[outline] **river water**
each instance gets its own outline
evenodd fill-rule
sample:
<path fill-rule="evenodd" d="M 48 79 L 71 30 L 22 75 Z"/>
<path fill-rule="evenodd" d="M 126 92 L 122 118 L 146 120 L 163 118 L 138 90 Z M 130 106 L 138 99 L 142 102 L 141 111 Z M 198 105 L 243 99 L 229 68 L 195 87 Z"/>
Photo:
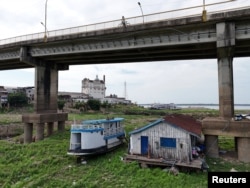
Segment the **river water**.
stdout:
<path fill-rule="evenodd" d="M 202 108 L 201 107 L 203 108 L 214 109 L 218 110 L 219 109 L 219 105 L 204 105 L 200 104 L 184 105 L 177 105 L 179 104 L 175 105 L 178 107 L 185 108 L 193 108 L 198 107 Z M 234 108 L 236 110 L 250 110 L 250 105 L 235 105 Z"/>
<path fill-rule="evenodd" d="M 214 109 L 218 110 L 219 109 L 219 105 L 215 104 L 207 105 L 209 104 L 176 104 L 175 103 L 176 107 L 185 108 L 201 108 Z M 237 105 L 237 103 L 234 107 L 235 110 L 249 110 L 250 112 L 250 104 L 243 104 Z M 150 106 L 150 104 L 142 104 L 139 106 L 143 106 L 145 108 L 149 108 Z"/>

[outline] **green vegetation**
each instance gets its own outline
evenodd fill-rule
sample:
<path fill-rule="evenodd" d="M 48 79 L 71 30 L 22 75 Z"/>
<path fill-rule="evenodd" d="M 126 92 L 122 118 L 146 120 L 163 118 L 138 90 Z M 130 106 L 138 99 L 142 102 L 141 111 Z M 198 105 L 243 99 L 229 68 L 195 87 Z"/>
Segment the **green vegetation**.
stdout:
<path fill-rule="evenodd" d="M 88 107 L 92 110 L 99 111 L 101 106 L 101 102 L 99 100 L 93 99 L 89 99 L 87 102 Z"/>
<path fill-rule="evenodd" d="M 63 110 L 65 103 L 65 101 L 63 100 L 58 100 L 57 104 L 58 102 L 58 108 L 59 110 Z"/>
<path fill-rule="evenodd" d="M 12 93 L 8 95 L 8 101 L 10 105 L 10 106 L 21 107 L 19 106 L 24 106 L 28 104 L 28 99 L 25 93 Z"/>
<path fill-rule="evenodd" d="M 195 172 L 187 173 L 181 172 L 176 176 L 160 168 L 140 168 L 136 162 L 129 163 L 125 163 L 120 159 L 127 151 L 127 146 L 125 145 L 117 150 L 100 156 L 92 157 L 87 159 L 87 164 L 77 164 L 75 157 L 66 155 L 69 146 L 70 128 L 71 121 L 80 121 L 86 119 L 106 118 L 108 116 L 125 118 L 124 124 L 127 133 L 132 130 L 147 124 L 154 120 L 162 117 L 161 113 L 187 113 L 194 116 L 198 116 L 213 115 L 219 113 L 215 111 L 205 110 L 188 111 L 184 112 L 179 111 L 161 111 L 160 115 L 158 110 L 152 113 L 148 110 L 146 114 L 144 108 L 139 108 L 136 114 L 136 107 L 131 107 L 117 106 L 109 108 L 117 113 L 113 113 L 109 112 L 108 114 L 98 113 L 69 114 L 69 120 L 66 126 L 66 131 L 61 133 L 56 132 L 51 136 L 46 138 L 42 141 L 36 142 L 29 144 L 17 144 L 11 141 L 15 139 L 9 140 L 0 140 L 0 187 L 7 188 L 13 188 L 54 187 L 62 188 L 77 187 L 81 188 L 86 187 L 106 188 L 111 187 L 129 187 L 134 188 L 149 187 L 160 188 L 164 187 L 175 188 L 198 188 L 207 187 L 207 172 Z M 250 171 L 250 164 L 221 159 L 214 159 L 206 158 L 209 166 L 209 171 L 228 171 L 233 168 L 239 171 Z M 11 114 L 0 114 L 0 126 L 2 125 L 21 122 L 21 115 Z M 220 138 L 220 147 L 227 149 L 233 148 L 232 139 Z"/>

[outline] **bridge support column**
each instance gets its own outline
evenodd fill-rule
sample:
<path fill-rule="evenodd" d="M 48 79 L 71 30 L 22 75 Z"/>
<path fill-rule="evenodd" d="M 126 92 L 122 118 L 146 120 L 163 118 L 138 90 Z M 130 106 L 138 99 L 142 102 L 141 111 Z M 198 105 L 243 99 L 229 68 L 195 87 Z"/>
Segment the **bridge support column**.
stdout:
<path fill-rule="evenodd" d="M 234 60 L 230 57 L 226 57 L 222 58 L 219 58 L 218 61 L 218 70 L 219 90 L 219 111 L 220 117 L 228 118 L 232 118 L 234 115 L 234 101 L 233 82 L 233 67 L 232 60 Z M 223 49 L 223 50 L 228 51 L 225 49 Z M 221 52 L 222 50 L 222 49 L 220 49 Z"/>
<path fill-rule="evenodd" d="M 64 66 L 58 67 L 57 63 L 51 62 L 46 62 L 39 59 L 35 58 L 30 55 L 28 47 L 21 47 L 20 52 L 20 61 L 31 65 L 35 67 L 35 91 L 34 104 L 34 108 L 35 114 L 28 114 L 22 115 L 22 122 L 25 123 L 24 133 L 25 137 L 25 142 L 28 143 L 32 141 L 32 129 L 30 125 L 36 124 L 36 140 L 44 140 L 44 128 L 46 123 L 48 123 L 48 135 L 51 135 L 53 131 L 53 122 L 61 122 L 61 129 L 64 130 L 64 124 L 68 117 L 68 113 L 57 113 L 57 107 L 58 85 L 58 70 L 68 70 L 68 66 Z"/>
<path fill-rule="evenodd" d="M 48 66 L 43 67 L 37 66 L 35 70 L 35 81 L 36 85 L 35 90 L 35 104 L 34 108 L 37 113 L 53 113 L 57 112 L 57 105 L 58 85 L 58 70 L 56 70 Z"/>
<path fill-rule="evenodd" d="M 44 123 L 36 123 L 36 141 L 43 140 L 44 138 Z"/>
<path fill-rule="evenodd" d="M 214 135 L 205 135 L 205 139 L 206 151 L 206 155 L 210 157 L 217 158 L 219 157 L 219 153 L 218 140 L 218 136 Z"/>
<path fill-rule="evenodd" d="M 233 23 L 219 23 L 216 25 L 217 33 L 217 47 L 218 67 L 218 71 L 219 93 L 219 107 L 220 117 L 227 118 L 232 118 L 234 115 L 234 97 L 233 76 L 233 58 L 235 42 L 235 24 Z"/>
<path fill-rule="evenodd" d="M 202 125 L 202 131 L 205 136 L 206 150 L 208 156 L 213 157 L 219 157 L 218 136 L 221 135 L 237 137 L 247 136 L 239 130 L 239 125 L 236 129 L 237 122 L 233 121 L 232 118 L 234 115 L 234 98 L 233 75 L 233 60 L 235 44 L 235 23 L 227 22 L 217 23 L 216 26 L 217 41 L 218 75 L 219 101 L 219 118 L 207 118 L 203 120 Z M 247 142 L 242 138 L 238 138 L 234 145 L 242 146 L 241 141 Z M 244 129 L 248 130 L 248 128 L 244 126 Z M 240 150 L 240 147 L 237 147 L 237 150 Z"/>
<path fill-rule="evenodd" d="M 54 124 L 53 122 L 48 122 L 47 125 L 47 136 L 49 136 L 53 134 Z"/>
<path fill-rule="evenodd" d="M 242 161 L 243 162 L 249 163 L 250 161 L 250 138 L 237 138 L 237 146 L 238 156 L 238 160 Z"/>
<path fill-rule="evenodd" d="M 61 121 L 59 121 L 58 124 L 58 131 L 64 131 L 65 129 L 65 122 Z"/>
<path fill-rule="evenodd" d="M 32 141 L 32 137 L 33 127 L 33 123 L 25 123 L 24 126 L 24 143 L 26 144 L 27 143 L 31 143 Z"/>

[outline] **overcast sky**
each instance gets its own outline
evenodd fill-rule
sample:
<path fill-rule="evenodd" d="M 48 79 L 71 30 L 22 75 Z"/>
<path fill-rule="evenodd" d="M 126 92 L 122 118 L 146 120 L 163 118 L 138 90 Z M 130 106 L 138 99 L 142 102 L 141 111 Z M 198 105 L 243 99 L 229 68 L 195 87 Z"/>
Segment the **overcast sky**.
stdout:
<path fill-rule="evenodd" d="M 218 84 L 217 59 L 211 59 L 208 60 L 170 61 L 139 63 L 114 64 L 102 65 L 93 65 L 71 66 L 69 71 L 59 71 L 59 91 L 81 92 L 81 82 L 84 78 L 95 79 L 97 75 L 101 80 L 105 74 L 106 79 L 106 95 L 115 94 L 121 97 L 127 96 L 127 99 L 138 104 L 153 103 L 218 103 Z M 127 17 L 140 16 L 142 13 L 137 1 L 133 0 L 47 0 L 47 27 L 49 31 L 66 28 L 120 19 L 123 16 Z M 17 36 L 34 33 L 44 32 L 44 26 L 40 23 L 45 21 L 45 4 L 46 0 L 0 0 L 0 21 L 1 31 L 0 40 Z M 234 58 L 233 62 L 234 66 L 234 97 L 235 103 L 246 103 L 250 104 L 250 58 Z M 189 7 L 202 5 L 204 0 L 140 0 L 140 2 L 144 15 L 154 13 Z M 17 86 L 21 87 L 30 86 L 34 86 L 34 69 L 23 69 L 19 70 L 0 71 L 0 86 Z M 228 8 L 243 7 L 250 6 L 250 0 L 236 0 L 231 2 L 213 6 L 206 7 L 206 11 L 219 10 Z M 210 4 L 228 0 L 206 0 L 205 3 Z M 202 8 L 197 11 L 193 13 L 202 13 Z M 185 15 L 185 11 L 181 13 Z"/>

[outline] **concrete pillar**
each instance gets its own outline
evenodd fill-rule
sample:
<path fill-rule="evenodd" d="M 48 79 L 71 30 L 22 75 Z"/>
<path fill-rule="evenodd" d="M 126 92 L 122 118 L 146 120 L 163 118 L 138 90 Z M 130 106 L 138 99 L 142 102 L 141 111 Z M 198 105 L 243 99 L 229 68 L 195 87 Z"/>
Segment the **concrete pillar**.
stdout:
<path fill-rule="evenodd" d="M 58 131 L 64 131 L 65 129 L 65 121 L 58 121 Z"/>
<path fill-rule="evenodd" d="M 243 162 L 250 163 L 250 138 L 243 138 L 238 137 L 237 140 L 237 144 L 238 156 L 238 160 Z"/>
<path fill-rule="evenodd" d="M 29 143 L 33 142 L 32 141 L 33 126 L 33 124 L 31 123 L 25 123 L 24 126 L 24 144 Z"/>
<path fill-rule="evenodd" d="M 238 151 L 238 147 L 237 149 L 238 146 L 238 142 L 237 144 L 238 138 L 236 137 L 234 137 L 234 147 L 236 152 Z"/>
<path fill-rule="evenodd" d="M 57 111 L 58 82 L 58 70 L 68 70 L 70 66 L 66 65 L 59 65 L 54 62 L 47 62 L 39 58 L 32 57 L 28 47 L 22 46 L 20 49 L 20 62 L 28 64 L 35 68 L 35 90 L 34 97 L 35 95 L 34 102 L 34 114 L 26 114 L 22 115 L 22 122 L 26 123 L 24 128 L 26 144 L 27 143 L 32 141 L 32 129 L 28 125 L 35 123 L 36 125 L 36 140 L 44 140 L 44 132 L 45 122 L 52 122 L 48 124 L 48 135 L 52 134 L 53 130 L 53 123 L 60 121 L 67 121 L 67 113 L 62 113 L 58 114 Z M 64 122 L 60 124 L 60 129 L 64 130 Z"/>
<path fill-rule="evenodd" d="M 46 124 L 42 123 L 36 123 L 36 141 L 43 140 L 44 138 L 44 125 Z"/>
<path fill-rule="evenodd" d="M 235 24 L 233 23 L 219 23 L 216 25 L 217 37 L 217 47 L 218 67 L 218 71 L 219 93 L 219 107 L 220 117 L 229 118 L 233 117 L 234 115 L 234 94 L 233 89 L 234 91 L 233 82 L 233 60 L 235 41 Z"/>
<path fill-rule="evenodd" d="M 206 151 L 206 155 L 209 157 L 218 158 L 219 156 L 218 138 L 218 136 L 212 135 L 205 135 L 205 139 Z"/>
<path fill-rule="evenodd" d="M 36 66 L 35 71 L 35 85 L 36 83 L 35 90 L 35 102 L 34 106 L 36 114 L 37 113 L 56 113 L 57 111 L 57 105 L 58 85 L 58 72 L 55 68 L 51 68 L 47 63 L 46 66 Z"/>
<path fill-rule="evenodd" d="M 47 136 L 48 136 L 52 135 L 54 126 L 54 123 L 52 122 L 48 122 L 47 125 Z"/>

